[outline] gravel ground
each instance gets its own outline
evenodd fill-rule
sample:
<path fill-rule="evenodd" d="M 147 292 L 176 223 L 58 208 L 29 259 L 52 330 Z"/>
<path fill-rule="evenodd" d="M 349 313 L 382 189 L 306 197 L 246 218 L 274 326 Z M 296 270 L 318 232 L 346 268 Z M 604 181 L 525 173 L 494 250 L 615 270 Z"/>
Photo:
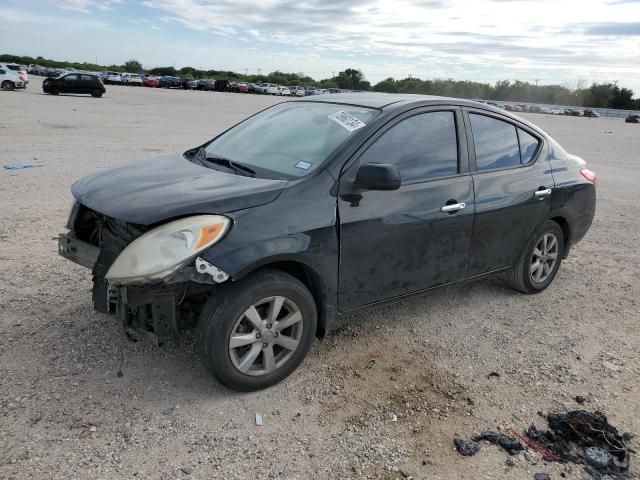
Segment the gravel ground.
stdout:
<path fill-rule="evenodd" d="M 553 478 L 585 479 L 581 467 L 546 463 L 533 451 L 511 457 L 496 446 L 485 446 L 475 457 L 462 458 L 452 449 L 455 435 L 467 438 L 484 429 L 526 429 L 532 422 L 544 427 L 538 413 L 579 408 L 573 397 L 586 396 L 585 410 L 602 410 L 620 430 L 640 433 L 640 338 L 638 331 L 640 292 L 640 216 L 633 213 L 640 200 L 640 127 L 618 119 L 530 116 L 570 151 L 584 157 L 598 174 L 598 211 L 589 235 L 573 249 L 551 288 L 535 297 L 516 293 L 491 280 L 442 289 L 431 294 L 350 318 L 346 325 L 326 340 L 316 341 L 306 362 L 285 382 L 260 393 L 238 394 L 221 387 L 207 374 L 194 354 L 193 333 L 185 333 L 178 344 L 162 348 L 124 342 L 113 319 L 92 311 L 89 272 L 57 256 L 55 236 L 62 231 L 71 202 L 69 185 L 86 174 L 165 152 L 181 151 L 200 143 L 243 117 L 280 100 L 262 96 L 109 86 L 106 97 L 41 95 L 39 79 L 34 78 L 26 91 L 0 92 L 0 164 L 19 162 L 42 163 L 43 168 L 0 173 L 0 479 L 148 478 L 153 479 L 269 478 L 305 479 L 316 478 L 532 479 L 536 472 L 549 472 Z M 125 353 L 124 377 L 116 377 L 121 350 Z M 255 425 L 255 413 L 263 414 L 264 426 Z"/>

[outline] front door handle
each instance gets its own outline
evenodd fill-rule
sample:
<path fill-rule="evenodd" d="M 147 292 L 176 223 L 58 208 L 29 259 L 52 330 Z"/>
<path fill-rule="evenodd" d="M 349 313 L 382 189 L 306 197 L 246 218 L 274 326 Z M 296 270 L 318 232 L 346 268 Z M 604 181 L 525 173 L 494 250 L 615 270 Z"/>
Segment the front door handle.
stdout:
<path fill-rule="evenodd" d="M 461 203 L 449 204 L 442 206 L 440 210 L 445 213 L 453 213 L 463 209 L 467 206 L 464 202 L 459 202 Z"/>
<path fill-rule="evenodd" d="M 541 199 L 551 194 L 552 193 L 552 189 L 548 188 L 545 189 L 543 188 L 539 189 L 533 194 L 536 196 L 536 197 Z"/>

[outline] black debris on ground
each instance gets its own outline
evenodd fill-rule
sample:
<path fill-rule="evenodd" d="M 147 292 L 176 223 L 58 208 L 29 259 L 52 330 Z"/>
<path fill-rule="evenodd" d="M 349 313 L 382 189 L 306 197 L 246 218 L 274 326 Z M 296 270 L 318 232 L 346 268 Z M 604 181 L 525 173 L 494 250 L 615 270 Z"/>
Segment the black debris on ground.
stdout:
<path fill-rule="evenodd" d="M 549 474 L 547 473 L 537 473 L 535 474 L 534 475 L 534 480 L 551 480 L 551 478 Z"/>
<path fill-rule="evenodd" d="M 471 456 L 476 454 L 480 448 L 479 442 L 486 441 L 501 447 L 512 455 L 524 449 L 518 440 L 503 434 L 490 431 L 485 431 L 468 441 L 457 438 L 454 441 L 457 451 L 464 456 Z"/>
<path fill-rule="evenodd" d="M 478 452 L 480 447 L 478 443 L 473 441 L 467 441 L 460 439 L 456 438 L 454 441 L 457 450 L 460 455 L 465 456 L 473 456 Z"/>
<path fill-rule="evenodd" d="M 485 431 L 471 440 L 478 442 L 484 440 L 501 447 L 510 454 L 513 455 L 520 451 L 524 448 L 522 444 L 516 439 L 501 433 L 497 433 L 492 431 Z"/>
<path fill-rule="evenodd" d="M 610 425 L 605 415 L 599 412 L 588 412 L 581 409 L 563 414 L 550 414 L 546 416 L 549 430 L 544 431 L 532 426 L 525 432 L 527 437 L 551 452 L 564 462 L 586 465 L 585 471 L 590 474 L 593 478 L 600 479 L 607 476 L 614 478 L 624 478 L 629 469 L 630 454 L 635 452 L 628 447 L 626 442 L 630 439 L 631 434 L 620 434 L 616 428 Z"/>
<path fill-rule="evenodd" d="M 579 404 L 581 405 L 585 403 L 586 401 L 586 397 L 579 395 L 575 397 L 575 401 Z"/>

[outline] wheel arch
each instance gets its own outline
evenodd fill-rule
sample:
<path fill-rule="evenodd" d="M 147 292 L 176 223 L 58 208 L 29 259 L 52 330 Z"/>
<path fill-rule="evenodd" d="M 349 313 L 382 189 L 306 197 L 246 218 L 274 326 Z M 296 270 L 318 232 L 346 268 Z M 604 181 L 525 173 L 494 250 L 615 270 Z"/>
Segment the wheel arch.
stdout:
<path fill-rule="evenodd" d="M 259 263 L 243 270 L 240 274 L 234 276 L 234 280 L 238 280 L 263 269 L 273 269 L 281 271 L 292 276 L 304 284 L 310 292 L 314 299 L 316 306 L 318 317 L 316 336 L 323 338 L 327 335 L 335 319 L 336 313 L 335 304 L 332 300 L 332 295 L 330 289 L 318 271 L 308 264 L 298 259 L 284 258 L 273 258 Z"/>
<path fill-rule="evenodd" d="M 550 220 L 558 224 L 562 230 L 564 238 L 564 242 L 563 249 L 565 259 L 568 252 L 568 248 L 571 242 L 570 239 L 571 229 L 570 225 L 568 221 L 565 217 L 558 215 L 550 217 Z"/>

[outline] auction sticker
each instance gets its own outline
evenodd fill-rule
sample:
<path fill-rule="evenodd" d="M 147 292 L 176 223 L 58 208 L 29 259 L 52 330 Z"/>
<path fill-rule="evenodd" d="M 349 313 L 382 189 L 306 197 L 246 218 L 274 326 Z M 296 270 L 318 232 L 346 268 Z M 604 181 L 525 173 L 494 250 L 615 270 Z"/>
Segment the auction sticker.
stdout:
<path fill-rule="evenodd" d="M 356 117 L 344 111 L 339 111 L 328 116 L 328 118 L 337 123 L 346 129 L 350 132 L 352 132 L 366 126 L 367 125 Z"/>
<path fill-rule="evenodd" d="M 296 163 L 295 167 L 304 170 L 308 170 L 313 164 L 314 163 L 303 161 L 298 161 L 300 162 Z"/>

